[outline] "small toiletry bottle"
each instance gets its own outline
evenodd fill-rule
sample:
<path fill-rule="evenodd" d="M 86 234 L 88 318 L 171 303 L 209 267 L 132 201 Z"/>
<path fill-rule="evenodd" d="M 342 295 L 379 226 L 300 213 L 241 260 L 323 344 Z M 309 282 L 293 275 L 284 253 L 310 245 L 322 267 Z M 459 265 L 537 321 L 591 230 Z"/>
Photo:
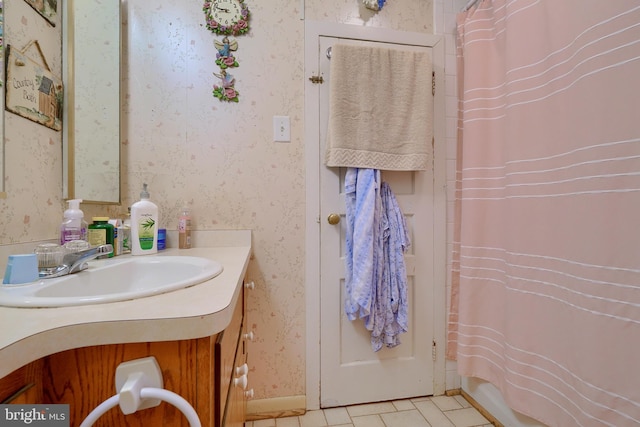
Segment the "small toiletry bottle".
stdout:
<path fill-rule="evenodd" d="M 122 228 L 122 236 L 121 241 L 122 239 L 123 254 L 131 253 L 131 209 L 129 206 L 128 212 L 123 221 Z"/>
<path fill-rule="evenodd" d="M 68 200 L 69 205 L 68 209 L 64 211 L 64 218 L 60 228 L 60 244 L 63 245 L 69 241 L 78 240 L 87 240 L 87 223 L 84 219 L 84 215 L 79 206 L 82 201 L 81 199 Z"/>
<path fill-rule="evenodd" d="M 109 223 L 109 217 L 93 217 L 93 223 L 88 226 L 88 240 L 92 247 L 96 247 L 105 244 L 109 244 L 114 245 L 114 229 L 113 225 Z M 97 258 L 113 257 L 114 253 L 112 252 L 106 256 L 102 255 Z"/>
<path fill-rule="evenodd" d="M 158 251 L 166 249 L 166 229 L 164 228 L 159 228 L 158 231 L 158 236 L 157 247 Z"/>
<path fill-rule="evenodd" d="M 189 208 L 185 205 L 181 210 L 178 220 L 179 244 L 179 249 L 186 249 L 191 248 L 191 213 Z"/>
<path fill-rule="evenodd" d="M 144 255 L 157 253 L 158 223 L 158 206 L 149 200 L 149 195 L 146 182 L 140 195 L 141 200 L 133 204 L 131 208 L 131 251 L 132 255 Z"/>
<path fill-rule="evenodd" d="M 109 224 L 112 224 L 114 228 L 113 256 L 117 256 L 123 254 L 123 244 L 122 240 L 123 234 L 122 227 L 122 223 L 120 219 L 109 219 Z"/>

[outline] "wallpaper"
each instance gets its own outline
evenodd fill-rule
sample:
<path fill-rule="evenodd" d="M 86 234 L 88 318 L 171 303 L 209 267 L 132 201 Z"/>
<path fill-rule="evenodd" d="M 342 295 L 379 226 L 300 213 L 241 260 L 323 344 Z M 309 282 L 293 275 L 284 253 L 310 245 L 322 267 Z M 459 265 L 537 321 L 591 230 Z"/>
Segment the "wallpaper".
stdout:
<path fill-rule="evenodd" d="M 232 70 L 240 98 L 238 103 L 221 102 L 212 95 L 213 85 L 218 83 L 214 39 L 222 39 L 206 29 L 201 1 L 129 0 L 124 4 L 123 80 L 122 205 L 81 205 L 87 219 L 96 214 L 121 215 L 137 200 L 143 183 L 148 183 L 151 199 L 159 205 L 161 226 L 175 230 L 179 208 L 186 202 L 192 209 L 194 229 L 253 229 L 254 254 L 247 276 L 256 283 L 256 289 L 250 293 L 248 321 L 257 338 L 251 349 L 250 385 L 258 399 L 305 394 L 305 311 L 304 284 L 305 215 L 304 124 L 304 19 L 434 33 L 433 5 L 430 0 L 390 0 L 378 14 L 363 7 L 358 0 L 294 0 L 246 1 L 251 11 L 250 33 L 237 37 L 238 49 L 234 53 L 240 66 Z M 0 246 L 56 238 L 65 203 L 61 196 L 62 179 L 61 134 L 5 113 L 8 129 L 6 135 L 6 200 L 0 200 Z M 43 25 L 28 7 L 14 12 L 7 23 L 32 33 Z M 291 143 L 273 143 L 272 116 L 290 116 Z M 60 46 L 51 46 L 51 64 L 61 68 Z M 58 31 L 60 27 L 43 26 L 47 34 Z"/>
<path fill-rule="evenodd" d="M 13 113 L 4 111 L 4 172 L 6 199 L 0 201 L 0 245 L 45 239 L 55 236 L 57 225 L 61 220 L 59 212 L 62 206 L 62 163 L 61 132 L 51 129 Z M 50 24 L 25 1 L 4 2 L 4 44 L 19 50 L 24 49 L 30 41 L 37 40 L 52 74 L 61 78 L 62 74 L 60 14 L 56 16 L 56 27 Z M 35 45 L 25 52 L 34 61 L 41 64 L 43 60 Z M 1 259 L 1 264 L 4 272 L 5 259 Z M 13 84 L 7 80 L 6 85 Z"/>

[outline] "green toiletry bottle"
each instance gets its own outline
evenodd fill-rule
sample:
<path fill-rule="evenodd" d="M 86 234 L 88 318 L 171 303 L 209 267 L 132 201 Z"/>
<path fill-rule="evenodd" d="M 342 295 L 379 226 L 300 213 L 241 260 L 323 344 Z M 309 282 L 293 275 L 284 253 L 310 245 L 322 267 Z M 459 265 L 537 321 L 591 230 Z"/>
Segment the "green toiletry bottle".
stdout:
<path fill-rule="evenodd" d="M 114 244 L 114 238 L 115 234 L 113 225 L 109 223 L 109 217 L 92 217 L 93 223 L 88 226 L 87 236 L 88 240 L 92 247 L 96 247 L 105 244 Z M 114 257 L 113 251 L 107 255 L 102 255 L 98 258 Z"/>

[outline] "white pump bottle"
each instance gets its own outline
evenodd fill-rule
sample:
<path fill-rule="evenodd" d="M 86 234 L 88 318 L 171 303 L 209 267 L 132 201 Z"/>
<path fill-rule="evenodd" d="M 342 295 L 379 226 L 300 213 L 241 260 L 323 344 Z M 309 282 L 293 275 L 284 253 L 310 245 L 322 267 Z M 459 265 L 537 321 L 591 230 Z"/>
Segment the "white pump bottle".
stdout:
<path fill-rule="evenodd" d="M 158 227 L 158 206 L 149 200 L 149 195 L 146 182 L 140 195 L 141 200 L 135 203 L 131 207 L 131 240 L 130 242 L 132 255 L 144 255 L 157 253 Z"/>
<path fill-rule="evenodd" d="M 69 241 L 78 240 L 87 240 L 87 231 L 88 225 L 86 221 L 84 221 L 84 215 L 82 211 L 79 207 L 83 199 L 73 199 L 69 200 L 68 199 L 69 207 L 64 213 L 64 218 L 60 228 L 60 244 L 63 245 Z"/>

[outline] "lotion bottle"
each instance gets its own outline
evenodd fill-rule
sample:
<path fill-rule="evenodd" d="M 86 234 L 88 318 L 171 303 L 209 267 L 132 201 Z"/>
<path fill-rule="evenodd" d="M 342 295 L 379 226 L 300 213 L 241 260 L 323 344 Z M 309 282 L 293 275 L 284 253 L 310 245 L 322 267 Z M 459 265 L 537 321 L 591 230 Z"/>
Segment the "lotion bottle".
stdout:
<path fill-rule="evenodd" d="M 182 249 L 187 249 L 191 248 L 191 213 L 189 208 L 185 205 L 181 210 L 178 220 L 179 248 Z"/>
<path fill-rule="evenodd" d="M 131 251 L 132 255 L 144 255 L 157 253 L 158 223 L 158 206 L 149 200 L 149 195 L 146 182 L 140 195 L 141 200 L 135 203 L 131 207 Z"/>

